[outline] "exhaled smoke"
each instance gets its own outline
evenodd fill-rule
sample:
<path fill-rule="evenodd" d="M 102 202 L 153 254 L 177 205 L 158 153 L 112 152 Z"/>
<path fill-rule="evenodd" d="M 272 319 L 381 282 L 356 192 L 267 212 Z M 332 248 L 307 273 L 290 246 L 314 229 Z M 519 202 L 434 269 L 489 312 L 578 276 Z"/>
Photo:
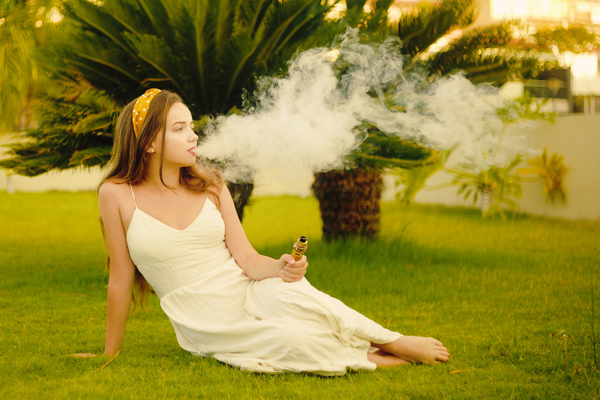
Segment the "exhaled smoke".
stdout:
<path fill-rule="evenodd" d="M 225 161 L 225 177 L 229 180 L 238 181 L 249 180 L 256 173 L 281 182 L 292 182 L 306 178 L 315 172 L 341 168 L 345 165 L 345 159 L 359 144 L 362 139 L 354 128 L 366 120 L 382 131 L 436 150 L 452 150 L 452 164 L 469 164 L 481 169 L 506 163 L 511 155 L 523 150 L 518 142 L 508 143 L 502 132 L 504 123 L 496 116 L 496 109 L 503 104 L 497 90 L 487 86 L 475 86 L 460 74 L 430 82 L 426 77 L 415 74 L 404 75 L 405 60 L 399 52 L 400 44 L 397 39 L 389 39 L 381 45 L 359 44 L 355 31 L 350 30 L 340 40 L 334 54 L 326 48 L 311 49 L 300 54 L 291 62 L 288 75 L 282 78 L 260 78 L 255 96 L 258 104 L 243 115 L 219 116 L 209 127 L 206 140 L 197 149 L 197 155 L 210 160 Z"/>

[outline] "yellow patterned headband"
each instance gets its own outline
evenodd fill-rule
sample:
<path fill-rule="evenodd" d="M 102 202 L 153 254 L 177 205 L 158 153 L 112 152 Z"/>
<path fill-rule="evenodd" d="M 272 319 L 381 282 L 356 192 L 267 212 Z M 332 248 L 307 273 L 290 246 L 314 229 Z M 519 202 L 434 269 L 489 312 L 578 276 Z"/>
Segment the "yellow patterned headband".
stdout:
<path fill-rule="evenodd" d="M 149 109 L 150 103 L 156 94 L 162 90 L 156 89 L 148 89 L 143 95 L 139 97 L 134 106 L 132 122 L 133 122 L 134 131 L 136 138 L 138 137 L 141 127 Z"/>

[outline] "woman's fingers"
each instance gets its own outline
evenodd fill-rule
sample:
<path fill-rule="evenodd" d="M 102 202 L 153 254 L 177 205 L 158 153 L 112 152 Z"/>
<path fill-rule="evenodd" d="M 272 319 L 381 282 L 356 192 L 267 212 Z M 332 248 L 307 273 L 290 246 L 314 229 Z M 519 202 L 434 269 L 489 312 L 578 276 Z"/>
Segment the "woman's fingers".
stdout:
<path fill-rule="evenodd" d="M 301 259 L 297 261 L 295 265 L 297 265 L 301 266 L 305 268 L 308 267 L 308 263 L 307 259 L 305 255 L 303 255 Z"/>
<path fill-rule="evenodd" d="M 282 261 L 287 265 L 285 266 L 293 265 L 296 263 L 295 259 L 289 254 L 284 254 L 280 257 L 280 261 Z"/>
<path fill-rule="evenodd" d="M 293 264 L 295 265 L 287 266 L 284 269 L 284 270 L 292 274 L 296 274 L 304 275 L 306 272 L 307 265 L 299 265 Z"/>
<path fill-rule="evenodd" d="M 299 260 L 294 260 L 292 256 L 287 254 L 281 256 L 280 260 L 284 262 L 284 264 L 280 274 L 282 278 L 286 281 L 290 282 L 294 282 L 302 279 L 306 272 L 308 265 L 305 255 Z"/>
<path fill-rule="evenodd" d="M 282 277 L 287 281 L 297 281 L 302 279 L 305 274 L 306 270 L 306 268 L 296 268 L 292 267 L 285 267 L 282 271 Z"/>
<path fill-rule="evenodd" d="M 86 353 L 76 353 L 71 355 L 74 357 L 83 358 L 90 357 L 94 357 L 98 356 L 96 354 Z"/>
<path fill-rule="evenodd" d="M 300 278 L 305 275 L 305 269 L 295 268 L 293 269 L 284 269 L 283 272 L 284 276 L 291 278 Z"/>

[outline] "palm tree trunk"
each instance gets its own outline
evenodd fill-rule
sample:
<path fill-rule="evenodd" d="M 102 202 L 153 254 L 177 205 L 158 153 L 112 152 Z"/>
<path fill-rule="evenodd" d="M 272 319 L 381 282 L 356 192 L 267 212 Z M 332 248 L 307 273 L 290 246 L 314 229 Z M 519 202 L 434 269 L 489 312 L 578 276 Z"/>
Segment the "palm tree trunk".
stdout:
<path fill-rule="evenodd" d="M 376 236 L 380 225 L 380 211 L 379 204 L 383 187 L 383 181 L 380 173 L 352 170 L 350 171 L 332 171 L 316 174 L 312 190 L 319 201 L 323 227 L 323 239 L 327 241 L 357 237 L 372 239 Z"/>
<path fill-rule="evenodd" d="M 243 219 L 244 207 L 249 204 L 249 199 L 252 193 L 254 187 L 253 183 L 235 183 L 227 182 L 227 186 L 231 194 L 238 216 L 241 222 Z"/>
<path fill-rule="evenodd" d="M 489 209 L 491 204 L 491 189 L 487 188 L 483 188 L 482 190 L 481 199 L 481 209 L 482 215 L 486 213 Z"/>
<path fill-rule="evenodd" d="M 12 179 L 12 175 L 11 171 L 7 171 L 6 176 L 6 190 L 7 194 L 14 194 L 15 192 L 15 190 Z"/>

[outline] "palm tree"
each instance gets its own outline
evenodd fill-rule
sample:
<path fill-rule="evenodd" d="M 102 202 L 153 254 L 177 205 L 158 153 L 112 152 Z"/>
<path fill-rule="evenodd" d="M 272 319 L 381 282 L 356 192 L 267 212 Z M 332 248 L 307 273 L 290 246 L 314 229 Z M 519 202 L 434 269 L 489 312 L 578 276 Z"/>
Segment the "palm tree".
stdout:
<path fill-rule="evenodd" d="M 35 50 L 44 46 L 57 32 L 57 28 L 52 20 L 52 11 L 57 0 L 38 0 L 34 1 L 13 0 L 1 2 L 0 9 L 0 62 L 0 134 L 26 127 L 31 123 L 31 115 L 28 105 L 31 100 L 35 87 L 45 84 L 45 77 L 35 56 Z"/>
<path fill-rule="evenodd" d="M 12 168 L 20 174 L 35 175 L 51 170 L 105 164 L 109 157 L 115 116 L 126 103 L 150 87 L 173 90 L 180 93 L 196 117 L 221 114 L 242 106 L 242 94 L 254 91 L 255 77 L 263 74 L 284 72 L 287 61 L 323 23 L 332 5 L 313 0 L 183 0 L 166 3 L 158 0 L 139 2 L 120 0 L 94 3 L 84 0 L 73 0 L 64 4 L 63 12 L 66 16 L 63 29 L 69 30 L 69 37 L 62 41 L 55 41 L 44 53 L 45 64 L 63 90 L 41 94 L 37 107 L 45 112 L 38 128 L 27 131 L 25 136 L 34 140 L 14 144 L 9 152 L 13 158 L 0 162 L 0 166 Z M 252 189 L 252 185 L 231 185 L 231 189 L 240 215 Z M 81 110 L 87 121 L 97 121 L 91 125 L 75 123 L 76 118 L 67 120 L 56 114 L 65 112 L 61 107 Z M 100 108 L 90 104 L 88 96 L 80 94 L 92 92 L 99 96 Z M 63 121 L 56 127 L 52 125 L 53 121 Z"/>
<path fill-rule="evenodd" d="M 534 50 L 513 49 L 515 39 L 513 33 L 516 21 L 470 30 L 458 41 L 436 53 L 429 52 L 431 46 L 451 30 L 468 27 L 476 20 L 477 12 L 475 0 L 446 0 L 434 3 L 422 2 L 413 13 L 403 13 L 395 31 L 388 23 L 387 10 L 392 2 L 380 0 L 374 3 L 376 9 L 371 13 L 364 12 L 365 0 L 347 1 L 348 10 L 342 21 L 347 25 L 359 27 L 363 42 L 379 41 L 391 32 L 397 33 L 402 45 L 400 51 L 406 59 L 405 75 L 425 72 L 430 80 L 462 70 L 468 79 L 475 83 L 489 82 L 499 86 L 510 79 L 531 77 L 540 72 L 541 66 Z M 370 127 L 370 134 L 359 150 L 353 153 L 346 169 L 315 174 L 313 190 L 319 201 L 323 223 L 323 235 L 325 240 L 358 236 L 370 238 L 374 236 L 379 226 L 379 206 L 382 184 L 381 173 L 398 168 L 435 171 L 440 168 L 440 159 L 442 155 L 419 146 L 379 132 L 377 127 Z"/>
<path fill-rule="evenodd" d="M 458 194 L 464 194 L 465 201 L 472 196 L 475 205 L 481 195 L 481 213 L 483 218 L 497 214 L 506 219 L 505 211 L 501 208 L 502 204 L 513 210 L 519 209 L 516 200 L 522 197 L 522 182 L 534 182 L 543 178 L 545 182 L 542 194 L 546 196 L 546 202 L 554 202 L 555 197 L 561 196 L 563 204 L 566 200 L 566 192 L 563 184 L 564 176 L 568 170 L 564 164 L 563 157 L 555 153 L 550 157 L 547 156 L 547 149 L 544 148 L 543 154 L 527 161 L 528 167 L 515 169 L 523 160 L 522 155 L 517 155 L 514 160 L 505 167 L 493 166 L 483 171 L 476 171 L 467 168 L 445 169 L 455 176 L 450 185 L 459 186 Z"/>
<path fill-rule="evenodd" d="M 88 168 L 104 164 L 109 160 L 112 143 L 111 127 L 120 112 L 114 101 L 103 92 L 94 88 L 84 80 L 70 83 L 65 82 L 59 87 L 53 86 L 48 89 L 43 97 L 37 98 L 31 103 L 39 129 L 29 129 L 25 131 L 28 141 L 18 141 L 12 144 L 10 151 L 14 157 L 0 161 L 0 166 L 21 175 L 35 176 L 54 169 L 63 170 L 79 166 Z"/>
<path fill-rule="evenodd" d="M 530 175 L 522 180 L 532 181 L 542 179 L 544 180 L 544 186 L 542 193 L 545 197 L 546 202 L 554 203 L 555 198 L 560 196 L 563 204 L 566 202 L 567 198 L 566 190 L 564 186 L 564 177 L 568 170 L 564 163 L 564 156 L 555 153 L 548 157 L 546 148 L 544 148 L 542 155 L 532 158 L 527 161 L 528 166 L 515 171 L 522 175 Z M 532 175 L 538 177 L 529 177 Z"/>
<path fill-rule="evenodd" d="M 0 4 L 0 60 L 0 136 L 12 131 L 25 128 L 32 124 L 32 110 L 30 106 L 35 88 L 47 84 L 47 78 L 42 72 L 35 55 L 35 50 L 44 46 L 46 42 L 59 32 L 54 23 L 55 0 L 8 0 Z M 13 193 L 11 177 L 14 173 L 10 170 L 6 170 L 7 193 Z"/>
<path fill-rule="evenodd" d="M 450 185 L 459 186 L 458 194 L 464 194 L 465 201 L 473 195 L 473 204 L 476 204 L 480 195 L 482 196 L 481 207 L 482 219 L 497 213 L 505 219 L 505 214 L 500 205 L 504 204 L 512 209 L 519 208 L 516 199 L 522 198 L 522 177 L 513 171 L 523 160 L 522 156 L 518 154 L 508 166 L 504 167 L 493 166 L 486 170 L 477 172 L 463 168 L 457 169 L 446 169 L 455 176 Z"/>
<path fill-rule="evenodd" d="M 383 188 L 382 172 L 394 168 L 403 168 L 408 169 L 430 164 L 435 162 L 437 152 L 386 134 L 370 124 L 365 123 L 357 129 L 366 133 L 366 139 L 360 144 L 359 148 L 347 157 L 348 168 L 317 173 L 312 188 L 318 200 L 323 224 L 323 239 L 327 241 L 357 236 L 368 239 L 374 239 L 379 229 L 380 214 L 379 205 Z"/>
<path fill-rule="evenodd" d="M 445 170 L 455 176 L 449 184 L 442 184 L 437 187 L 441 188 L 447 186 L 458 186 L 457 195 L 464 194 L 465 201 L 472 196 L 474 205 L 481 195 L 481 210 L 482 218 L 498 214 L 504 219 L 506 215 L 501 207 L 502 203 L 510 209 L 516 210 L 518 206 L 516 200 L 522 197 L 522 182 L 532 182 L 545 177 L 555 182 L 560 182 L 563 170 L 562 157 L 558 158 L 556 154 L 552 157 L 561 173 L 559 177 L 555 180 L 543 174 L 546 164 L 547 166 L 545 150 L 543 156 L 528 160 L 528 164 L 534 168 L 525 168 L 515 169 L 523 160 L 524 156 L 519 154 L 506 166 L 493 165 L 485 170 L 481 170 L 474 165 L 464 164 L 455 168 L 445 168 Z M 526 95 L 516 99 L 505 101 L 505 105 L 496 110 L 498 116 L 504 123 L 504 127 L 524 119 L 533 120 L 543 120 L 554 122 L 554 114 L 540 111 L 546 102 L 539 103 L 533 98 Z M 488 155 L 492 157 L 495 155 L 493 149 Z M 498 134 L 505 135 L 505 129 Z M 526 175 L 538 175 L 538 177 L 532 177 Z"/>

